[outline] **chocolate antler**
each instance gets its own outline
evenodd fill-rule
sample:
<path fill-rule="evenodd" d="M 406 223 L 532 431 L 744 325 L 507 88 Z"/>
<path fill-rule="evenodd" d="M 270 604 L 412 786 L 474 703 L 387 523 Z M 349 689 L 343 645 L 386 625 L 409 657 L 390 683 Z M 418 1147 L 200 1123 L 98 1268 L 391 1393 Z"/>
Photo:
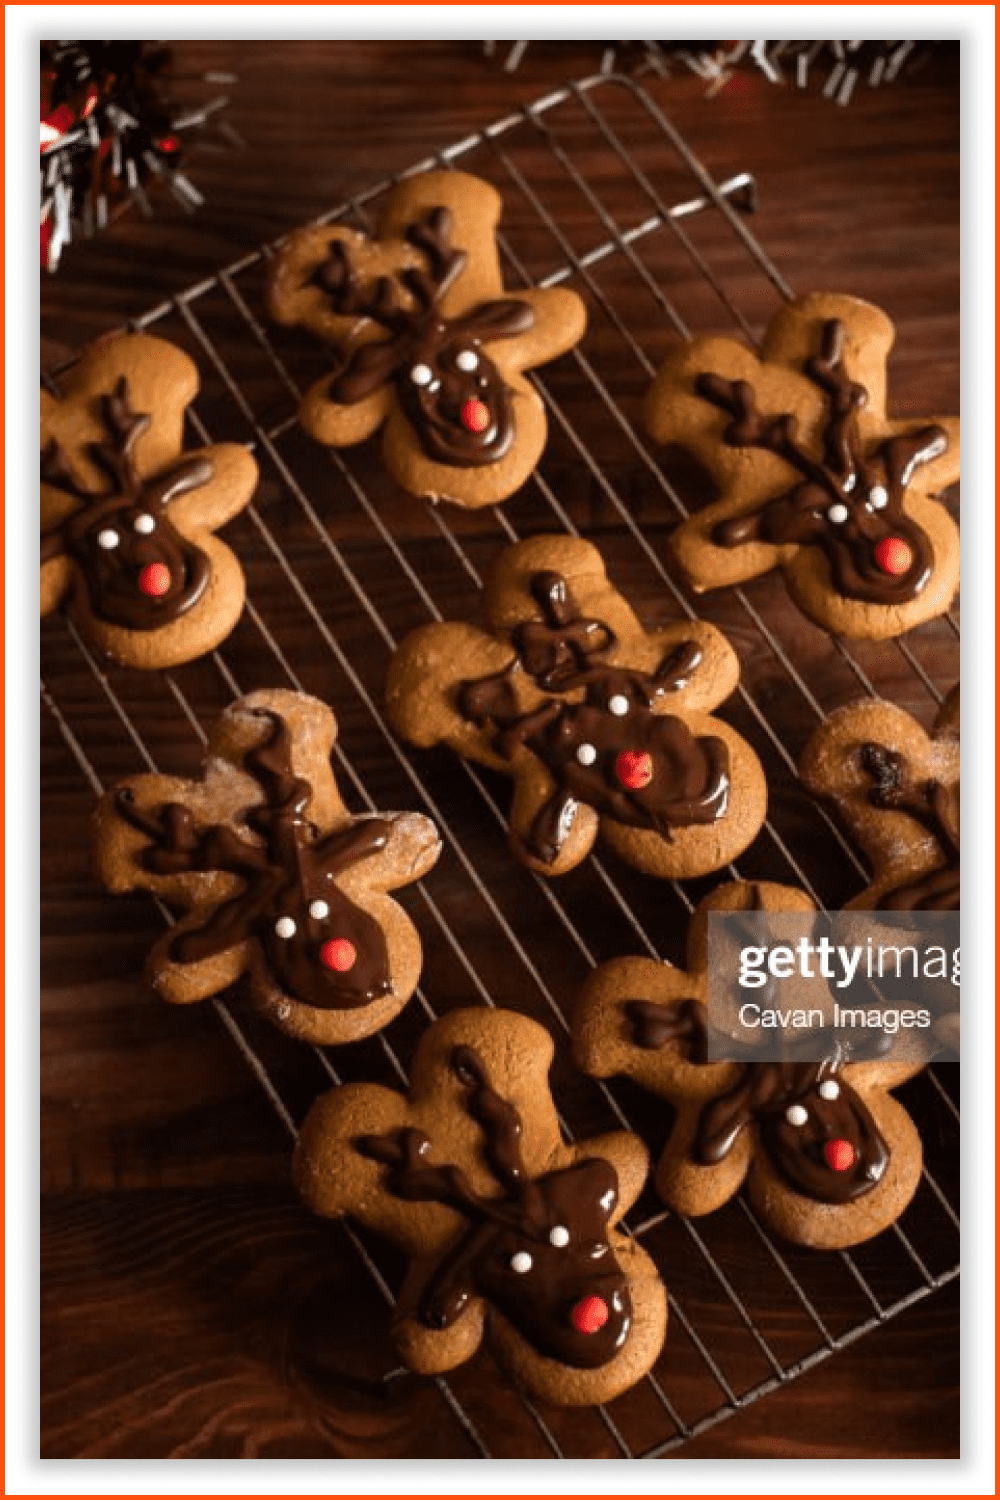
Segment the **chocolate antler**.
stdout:
<path fill-rule="evenodd" d="M 711 534 L 716 546 L 734 547 L 759 540 L 775 545 L 812 543 L 823 547 L 838 591 L 848 597 L 883 605 L 911 600 L 925 585 L 934 561 L 927 535 L 903 510 L 904 493 L 915 468 L 942 454 L 947 444 L 946 434 L 936 424 L 883 442 L 869 456 L 864 454 L 856 417 L 869 398 L 865 387 L 849 379 L 843 367 L 844 327 L 835 318 L 822 324 L 818 353 L 805 360 L 805 374 L 827 396 L 828 410 L 822 433 L 823 457 L 816 460 L 799 439 L 797 418 L 790 413 L 767 416 L 758 411 L 754 391 L 746 380 L 730 381 L 709 372 L 695 377 L 695 392 L 733 418 L 721 436 L 729 446 L 760 449 L 775 454 L 801 476 L 801 481 L 776 497 L 765 499 L 753 510 L 718 523 Z"/>
<path fill-rule="evenodd" d="M 150 415 L 133 411 L 130 401 L 127 378 L 121 375 L 112 394 L 105 393 L 101 399 L 102 418 L 111 441 L 93 442 L 88 446 L 88 454 L 110 479 L 110 488 L 96 493 L 84 487 L 76 477 L 58 440 L 51 438 L 41 454 L 41 478 L 44 483 L 63 490 L 87 505 L 101 506 L 107 498 L 118 498 L 130 504 L 143 503 L 150 507 L 161 507 L 177 496 L 208 482 L 212 473 L 210 464 L 202 458 L 182 460 L 156 479 L 144 481 L 136 469 L 135 450 L 137 442 L 150 426 Z M 57 533 L 47 533 L 44 542 L 49 543 Z"/>
<path fill-rule="evenodd" d="M 941 783 L 931 778 L 919 785 L 913 778 L 905 756 L 869 741 L 860 748 L 861 769 L 874 781 L 868 797 L 874 807 L 905 813 L 919 823 L 938 842 L 942 859 L 922 876 L 883 893 L 878 904 L 879 910 L 958 910 L 960 902 L 960 832 L 951 815 L 949 790 Z"/>
<path fill-rule="evenodd" d="M 468 264 L 468 253 L 452 246 L 453 216 L 447 208 L 439 207 L 428 211 L 424 218 L 408 226 L 405 232 L 405 239 L 424 254 L 428 264 L 429 272 L 409 267 L 401 277 L 423 308 L 429 311 L 438 305 L 449 288 Z"/>
<path fill-rule="evenodd" d="M 470 1221 L 469 1229 L 448 1249 L 421 1292 L 417 1314 L 425 1326 L 442 1330 L 454 1323 L 477 1292 L 492 1301 L 541 1352 L 580 1367 L 596 1367 L 615 1354 L 627 1332 L 631 1313 L 626 1283 L 607 1242 L 606 1226 L 617 1200 L 617 1176 L 608 1162 L 597 1158 L 531 1179 L 521 1149 L 523 1123 L 518 1110 L 492 1087 L 482 1060 L 472 1047 L 459 1045 L 450 1057 L 451 1072 L 468 1091 L 465 1107 L 484 1129 L 483 1155 L 503 1195 L 491 1198 L 475 1193 L 465 1172 L 455 1164 L 432 1165 L 427 1159 L 432 1145 L 424 1132 L 409 1126 L 390 1136 L 360 1136 L 352 1142 L 358 1153 L 388 1167 L 386 1190 L 407 1201 L 435 1202 L 457 1210 Z"/>
<path fill-rule="evenodd" d="M 507 1226 L 528 1222 L 536 1205 L 521 1152 L 522 1122 L 517 1109 L 492 1089 L 480 1058 L 472 1048 L 461 1044 L 454 1049 L 450 1062 L 455 1077 L 470 1090 L 467 1108 L 484 1130 L 484 1156 L 497 1182 L 505 1191 L 506 1199 L 484 1198 L 474 1192 L 465 1173 L 456 1166 L 431 1167 L 425 1159 L 431 1144 L 428 1137 L 414 1128 L 403 1129 L 397 1137 L 363 1136 L 353 1143 L 360 1153 L 391 1167 L 390 1187 L 397 1196 L 418 1201 L 435 1201 L 458 1209 L 473 1218 Z"/>
<path fill-rule="evenodd" d="M 853 465 L 844 434 L 844 422 L 854 408 L 850 406 L 844 411 L 835 411 L 825 436 L 828 455 L 836 452 L 838 464 L 837 471 L 813 459 L 797 440 L 798 422 L 793 414 L 784 414 L 766 417 L 758 411 L 753 387 L 745 380 L 730 381 L 712 374 L 701 374 L 694 383 L 698 394 L 732 416 L 734 420 L 723 432 L 723 440 L 733 446 L 758 448 L 775 454 L 785 460 L 806 479 L 825 490 L 831 499 L 840 500 L 840 479 L 853 472 Z M 736 544 L 730 539 L 733 529 L 746 519 L 742 517 L 736 521 L 721 524 L 714 539 L 722 544 Z M 762 514 L 766 518 L 759 531 L 765 540 L 776 541 L 765 528 L 772 513 L 765 507 Z"/>
<path fill-rule="evenodd" d="M 189 808 L 175 801 L 148 813 L 136 807 L 133 789 L 123 786 L 114 798 L 118 814 L 152 841 L 142 854 L 143 865 L 157 875 L 221 871 L 239 876 L 244 886 L 236 895 L 214 907 L 203 922 L 176 935 L 169 956 L 178 963 L 194 963 L 255 938 L 280 986 L 304 1003 L 325 1009 L 350 1008 L 391 992 L 384 933 L 380 925 L 337 886 L 335 877 L 355 862 L 385 848 L 391 826 L 381 818 L 365 819 L 321 836 L 307 816 L 313 793 L 309 783 L 292 772 L 289 733 L 281 716 L 269 710 L 256 712 L 273 727 L 266 739 L 246 756 L 245 764 L 264 789 L 264 801 L 247 809 L 239 819 L 259 838 L 259 842 L 226 823 L 199 829 Z"/>

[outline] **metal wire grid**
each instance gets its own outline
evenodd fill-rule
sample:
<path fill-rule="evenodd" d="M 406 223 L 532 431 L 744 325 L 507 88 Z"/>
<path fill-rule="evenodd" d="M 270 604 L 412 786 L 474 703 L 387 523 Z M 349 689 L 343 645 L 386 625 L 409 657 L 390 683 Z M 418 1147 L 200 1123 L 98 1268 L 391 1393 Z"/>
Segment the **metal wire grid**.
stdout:
<path fill-rule="evenodd" d="M 875 652 L 796 624 L 794 640 L 775 632 L 773 579 L 695 605 L 665 569 L 659 539 L 687 506 L 629 415 L 656 367 L 660 338 L 717 327 L 720 314 L 748 338 L 790 289 L 728 200 L 753 194 L 747 173 L 716 185 L 651 98 L 634 80 L 602 76 L 551 94 L 411 169 L 460 166 L 495 181 L 506 201 L 501 251 L 508 286 L 572 284 L 586 296 L 594 316 L 586 343 L 535 380 L 548 409 L 551 440 L 538 474 L 504 509 L 473 513 L 420 507 L 394 490 L 369 450 L 318 453 L 296 429 L 301 390 L 323 366 L 301 340 L 262 322 L 262 279 L 272 247 L 252 253 L 137 321 L 191 350 L 202 369 L 204 388 L 189 417 L 195 443 L 240 438 L 255 450 L 263 477 L 257 501 L 228 531 L 251 581 L 245 617 L 229 642 L 201 662 L 158 676 L 103 667 L 68 620 L 47 625 L 46 708 L 91 792 L 138 769 L 178 771 L 178 754 L 193 763 L 210 721 L 228 700 L 261 685 L 289 685 L 333 702 L 341 727 L 334 765 L 362 809 L 418 805 L 436 819 L 446 842 L 440 867 L 403 901 L 416 909 L 427 951 L 423 985 L 385 1034 L 336 1053 L 298 1046 L 296 1072 L 284 1067 L 282 1040 L 243 1008 L 238 995 L 212 1003 L 290 1136 L 317 1089 L 361 1076 L 399 1085 L 422 1026 L 456 1004 L 511 1005 L 539 1018 L 557 1034 L 556 1092 L 567 1136 L 636 1127 L 658 1151 L 664 1121 L 625 1084 L 583 1081 L 566 1066 L 564 1039 L 573 990 L 595 963 L 636 947 L 653 957 L 680 958 L 686 914 L 712 883 L 653 882 L 600 855 L 558 883 L 529 874 L 504 856 L 494 823 L 506 829 L 501 784 L 472 766 L 409 751 L 387 729 L 374 683 L 405 630 L 464 600 L 470 612 L 498 545 L 544 529 L 599 537 L 611 571 L 645 619 L 710 617 L 729 633 L 744 662 L 744 683 L 723 713 L 753 741 L 768 769 L 773 808 L 764 833 L 729 876 L 794 880 L 821 904 L 839 905 L 867 874 L 830 815 L 803 798 L 795 780 L 796 751 L 809 728 L 851 695 L 888 695 L 926 718 L 942 700 L 941 653 L 957 667 L 958 622 L 951 615 Z M 958 1116 L 948 1076 L 930 1069 L 906 1091 L 929 1144 L 921 1189 L 901 1222 L 859 1250 L 820 1257 L 774 1243 L 741 1197 L 707 1221 L 679 1221 L 647 1194 L 628 1223 L 664 1269 L 672 1320 L 665 1351 L 651 1375 L 612 1404 L 582 1413 L 543 1409 L 501 1381 L 503 1415 L 483 1414 L 467 1371 L 436 1383 L 472 1457 L 658 1457 L 805 1371 L 954 1278 L 959 1270 L 953 1151 Z M 388 1303 L 394 1299 L 378 1246 L 346 1224 L 343 1230 Z M 326 217 L 365 226 L 392 183 L 386 181 Z M 754 272 L 753 311 L 738 306 L 726 283 L 735 254 L 738 273 Z M 545 202 L 554 178 L 571 187 L 579 211 L 554 219 Z M 813 822 L 790 850 L 781 815 L 794 805 Z M 646 329 L 621 308 L 640 288 L 655 313 Z M 88 743 L 109 708 L 122 732 L 115 745 Z M 254 582 L 269 579 L 270 619 L 256 607 Z"/>

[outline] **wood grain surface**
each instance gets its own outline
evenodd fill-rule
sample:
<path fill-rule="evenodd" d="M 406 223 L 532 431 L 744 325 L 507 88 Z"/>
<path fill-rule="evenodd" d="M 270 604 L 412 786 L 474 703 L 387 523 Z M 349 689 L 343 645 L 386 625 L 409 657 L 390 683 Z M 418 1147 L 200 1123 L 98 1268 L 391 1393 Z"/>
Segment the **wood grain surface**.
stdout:
<path fill-rule="evenodd" d="M 113 669 L 100 678 L 61 619 L 43 623 L 41 1056 L 41 1456 L 48 1458 L 469 1458 L 481 1453 L 454 1403 L 497 1458 L 551 1458 L 552 1443 L 485 1352 L 440 1388 L 398 1369 L 381 1294 L 344 1227 L 311 1220 L 289 1187 L 290 1133 L 214 1005 L 172 1009 L 148 996 L 140 969 L 162 921 L 149 901 L 106 897 L 90 878 L 88 845 L 95 786 L 144 769 L 143 746 L 164 769 L 194 774 L 203 727 L 240 688 L 286 683 L 284 660 L 306 688 L 336 704 L 345 752 L 377 805 L 419 801 L 374 713 L 389 649 L 373 614 L 398 633 L 428 617 L 419 592 L 350 486 L 359 484 L 446 619 L 473 611 L 479 589 L 433 520 L 385 481 L 367 450 L 341 470 L 293 429 L 294 402 L 257 356 L 236 305 L 214 284 L 190 307 L 274 445 L 258 444 L 263 480 L 255 507 L 288 559 L 300 593 L 246 517 L 227 533 L 244 561 L 258 621 L 244 619 L 216 662 L 195 663 L 168 678 Z M 559 1452 L 584 1458 L 640 1454 L 694 1429 L 667 1457 L 956 1457 L 958 1450 L 958 1283 L 923 1297 L 919 1289 L 957 1261 L 957 1234 L 930 1190 L 903 1221 L 909 1249 L 890 1233 L 846 1262 L 790 1249 L 777 1261 L 735 1203 L 690 1234 L 645 1198 L 634 1218 L 681 1308 L 656 1372 L 670 1410 L 645 1386 L 599 1412 L 543 1413 Z M 153 219 L 124 218 L 102 237 L 72 245 L 41 291 L 42 364 L 48 368 L 290 229 L 594 68 L 599 43 L 537 43 L 511 75 L 470 42 L 173 43 L 184 101 L 219 92 L 196 78 L 207 70 L 235 72 L 227 115 L 248 147 L 195 153 L 187 168 L 208 202 L 190 219 L 168 200 Z M 688 72 L 641 80 L 716 180 L 752 170 L 760 204 L 749 226 L 791 289 L 848 291 L 884 306 L 899 328 L 891 369 L 894 410 L 906 416 L 958 410 L 958 48 L 942 43 L 920 73 L 882 90 L 860 87 L 848 108 L 747 75 L 713 100 Z M 419 892 L 404 901 L 428 940 L 425 991 L 439 1011 L 474 999 L 468 962 L 493 997 L 551 1021 L 533 973 L 568 997 L 589 968 L 529 876 L 512 865 L 478 789 L 429 752 L 415 759 L 422 785 L 447 814 L 482 888 L 451 846 L 426 886 L 455 946 Z M 635 188 L 577 100 L 536 125 L 522 118 L 499 140 L 474 145 L 459 162 L 502 186 L 510 245 L 536 279 L 607 239 L 607 226 L 559 161 L 556 147 L 580 160 L 609 211 L 633 214 Z M 545 482 L 605 553 L 647 618 L 669 620 L 678 610 L 606 492 L 623 497 L 646 536 L 658 542 L 674 521 L 660 488 L 578 362 L 568 357 L 545 376 L 550 395 L 586 435 L 595 470 L 555 424 Z M 858 879 L 765 734 L 769 722 L 794 756 L 816 714 L 744 610 L 713 595 L 703 611 L 733 639 L 756 714 L 735 699 L 726 716 L 761 749 L 772 783 L 772 816 L 805 871 L 833 904 L 856 892 Z M 694 331 L 732 326 L 731 306 L 757 335 L 781 297 L 728 222 L 714 210 L 679 220 L 686 242 L 662 226 L 640 243 L 642 263 Z M 634 417 L 648 375 L 608 311 L 625 317 L 652 365 L 678 331 L 626 255 L 571 276 L 592 307 L 585 357 L 614 384 L 616 409 Z M 910 660 L 890 644 L 853 651 L 860 672 L 927 724 L 958 670 L 952 633 L 935 624 L 913 634 Z M 860 695 L 858 672 L 822 633 L 800 620 L 772 577 L 747 592 L 825 712 Z M 270 1031 L 235 994 L 230 1009 L 292 1123 L 331 1079 L 321 1056 Z M 669 203 L 691 199 L 698 186 L 625 86 L 594 95 Z M 636 948 L 633 922 L 589 867 L 559 883 L 558 900 L 599 961 Z M 180 310 L 172 305 L 153 329 L 198 353 L 206 384 L 197 412 L 214 437 L 252 441 L 256 432 Z M 944 1094 L 923 1077 L 903 1092 L 922 1128 L 929 1167 L 950 1203 L 957 1193 L 957 1128 Z M 680 958 L 684 933 L 676 894 L 608 860 L 615 886 L 666 957 Z M 555 1084 L 576 1129 L 613 1126 L 606 1098 L 572 1074 L 561 1043 Z M 480 570 L 503 540 L 495 517 L 448 516 L 460 552 Z M 340 1077 L 395 1081 L 386 1052 L 374 1038 L 335 1056 Z M 533 484 L 507 510 L 519 532 L 552 523 L 544 492 Z M 666 1129 L 652 1104 L 624 1088 L 615 1096 L 656 1149 Z M 407 1060 L 426 1018 L 416 1002 L 389 1029 L 392 1048 Z M 787 880 L 778 846 L 763 839 L 740 870 Z M 315 500 L 344 571 L 304 518 L 287 473 Z M 297 380 L 323 365 L 290 334 L 277 342 Z M 234 279 L 258 316 L 261 270 L 254 262 Z M 367 1246 L 391 1286 L 402 1270 L 389 1250 Z M 511 951 L 495 912 L 508 913 L 530 967 Z M 327 652 L 307 603 L 313 600 L 343 657 Z M 882 1324 L 852 1265 L 885 1308 L 914 1301 Z M 534 192 L 555 224 L 540 227 Z"/>

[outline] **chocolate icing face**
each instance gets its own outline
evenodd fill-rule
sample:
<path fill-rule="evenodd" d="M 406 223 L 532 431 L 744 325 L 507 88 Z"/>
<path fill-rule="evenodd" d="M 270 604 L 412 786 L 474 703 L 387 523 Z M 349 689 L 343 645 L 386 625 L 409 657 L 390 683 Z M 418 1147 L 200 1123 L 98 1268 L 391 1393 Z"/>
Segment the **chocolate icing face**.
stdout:
<path fill-rule="evenodd" d="M 874 807 L 905 812 L 936 839 L 941 858 L 927 871 L 882 893 L 876 909 L 887 911 L 956 911 L 960 909 L 960 830 L 953 812 L 948 788 L 933 779 L 917 785 L 905 756 L 873 743 L 867 743 L 860 750 L 861 766 L 874 782 L 867 798 Z"/>
<path fill-rule="evenodd" d="M 866 1105 L 840 1074 L 841 1055 L 836 1050 L 822 1062 L 743 1062 L 738 1080 L 728 1092 L 703 1104 L 692 1146 L 692 1157 L 703 1166 L 715 1166 L 727 1156 L 744 1129 L 757 1127 L 760 1146 L 794 1189 L 822 1202 L 847 1203 L 874 1189 L 888 1165 L 889 1152 Z M 692 998 L 668 1004 L 631 999 L 623 1004 L 631 1041 L 645 1050 L 658 1050 L 673 1043 L 695 1064 L 707 1063 L 707 1019 L 704 1004 Z"/>
<path fill-rule="evenodd" d="M 121 377 L 113 394 L 102 397 L 103 420 L 112 441 L 91 445 L 90 455 L 109 478 L 111 489 L 96 494 L 80 486 L 57 442 L 53 438 L 41 455 L 41 480 L 83 502 L 58 527 L 42 536 L 41 562 L 66 554 L 73 558 L 93 615 L 102 621 L 136 631 L 155 630 L 178 619 L 204 595 L 211 571 L 206 554 L 174 528 L 167 511 L 172 500 L 210 482 L 214 469 L 205 457 L 182 460 L 166 473 L 149 480 L 140 479 L 135 464 L 135 444 L 150 425 L 150 417 L 131 410 L 126 377 Z"/>
<path fill-rule="evenodd" d="M 419 1130 L 407 1127 L 392 1137 L 361 1137 L 353 1143 L 362 1154 L 389 1167 L 387 1190 L 407 1200 L 439 1202 L 460 1211 L 471 1225 L 443 1257 L 410 1311 L 429 1328 L 448 1328 L 459 1318 L 475 1295 L 488 1299 L 538 1352 L 575 1368 L 597 1368 L 612 1359 L 626 1342 L 633 1322 L 629 1286 L 609 1244 L 606 1227 L 618 1201 L 617 1175 L 608 1161 L 596 1158 L 532 1179 L 526 1171 L 521 1151 L 522 1124 L 517 1110 L 491 1087 L 481 1058 L 472 1047 L 458 1046 L 450 1059 L 453 1073 L 468 1090 L 467 1109 L 484 1129 L 484 1156 L 504 1195 L 480 1198 L 459 1166 L 431 1164 L 431 1140 Z"/>
<path fill-rule="evenodd" d="M 544 612 L 545 620 L 524 622 L 511 633 L 517 657 L 505 670 L 459 687 L 457 707 L 467 721 L 494 725 L 493 748 L 507 760 L 523 745 L 546 765 L 558 789 L 536 816 L 527 841 L 531 853 L 546 864 L 555 861 L 582 803 L 628 827 L 652 829 L 668 840 L 676 827 L 711 824 L 726 814 L 730 790 L 728 749 L 716 736 L 694 736 L 680 717 L 653 713 L 653 704 L 660 695 L 683 687 L 700 662 L 700 651 L 692 641 L 673 649 L 653 674 L 608 664 L 603 657 L 617 642 L 606 623 L 581 617 L 564 578 L 555 572 L 540 572 L 531 578 L 529 588 Z M 557 695 L 583 688 L 584 701 L 570 704 L 558 696 L 528 712 L 519 711 L 514 676 L 524 669 L 544 692 Z"/>
<path fill-rule="evenodd" d="M 538 1351 L 571 1366 L 591 1369 L 604 1364 L 622 1348 L 631 1329 L 632 1311 L 628 1285 L 607 1240 L 607 1218 L 617 1199 L 617 1176 L 606 1161 L 591 1160 L 535 1180 L 531 1218 L 524 1227 L 497 1230 L 477 1272 L 479 1289 Z M 606 1322 L 593 1333 L 579 1330 L 572 1319 L 574 1310 L 596 1296 L 609 1312 Z M 520 1255 L 528 1255 L 532 1264 L 525 1273 L 514 1269 Z M 565 1244 L 554 1242 L 562 1228 L 568 1237 Z"/>
<path fill-rule="evenodd" d="M 397 391 L 403 409 L 429 457 L 459 467 L 480 467 L 498 461 L 511 449 L 515 434 L 510 390 L 479 340 L 468 331 L 474 320 L 482 320 L 488 307 L 504 304 L 481 304 L 460 321 L 458 328 L 437 322 L 414 342 L 410 363 L 397 379 Z M 522 331 L 520 318 L 512 315 L 502 336 L 511 336 Z M 530 308 L 523 304 L 527 317 L 525 327 L 532 323 Z M 431 380 L 422 378 L 428 370 Z"/>
<path fill-rule="evenodd" d="M 236 874 L 245 882 L 239 893 L 218 905 L 200 925 L 177 935 L 169 949 L 173 962 L 193 963 L 255 939 L 278 987 L 297 1001 L 322 1010 L 355 1009 L 392 992 L 385 936 L 380 924 L 339 889 L 335 876 L 356 862 L 386 847 L 391 824 L 379 818 L 364 819 L 322 836 L 308 818 L 313 788 L 292 773 L 288 729 L 278 714 L 266 712 L 273 726 L 269 740 L 246 756 L 246 767 L 260 780 L 266 798 L 240 817 L 256 838 L 222 824 L 198 829 L 188 807 L 171 802 L 153 813 L 139 811 L 127 786 L 119 791 L 115 806 L 122 817 L 154 840 L 143 854 L 144 867 L 158 874 L 219 870 Z"/>
<path fill-rule="evenodd" d="M 483 344 L 523 334 L 533 326 L 534 312 L 529 303 L 514 299 L 497 299 L 474 306 L 452 320 L 442 317 L 440 301 L 468 263 L 468 253 L 452 248 L 453 216 L 449 210 L 437 207 L 406 229 L 404 239 L 424 253 L 428 269 L 408 268 L 399 273 L 398 283 L 385 276 L 365 285 L 351 263 L 347 243 L 333 240 L 327 258 L 311 278 L 331 299 L 335 312 L 369 318 L 387 330 L 388 338 L 365 344 L 350 352 L 329 390 L 333 400 L 347 405 L 366 400 L 391 380 L 406 416 L 429 458 L 452 466 L 479 467 L 499 461 L 513 445 L 515 433 L 510 390 Z"/>
<path fill-rule="evenodd" d="M 793 1188 L 823 1202 L 848 1203 L 873 1190 L 883 1175 L 889 1160 L 888 1149 L 862 1099 L 838 1073 L 837 1061 L 830 1059 L 817 1063 L 750 1063 L 731 1092 L 704 1105 L 693 1147 L 697 1161 L 713 1166 L 728 1154 L 742 1130 L 752 1123 L 758 1128 L 761 1146 Z"/>
<path fill-rule="evenodd" d="M 915 470 L 945 452 L 948 438 L 941 427 L 931 424 L 915 433 L 886 440 L 864 452 L 855 414 L 868 403 L 865 387 L 848 379 L 842 367 L 844 329 L 838 319 L 823 325 L 820 353 L 806 361 L 805 373 L 827 395 L 828 414 L 823 431 L 823 459 L 812 458 L 796 437 L 797 418 L 788 413 L 767 418 L 757 411 L 750 383 L 701 374 L 695 380 L 696 393 L 734 417 L 722 440 L 734 447 L 758 447 L 777 454 L 802 476 L 799 481 L 780 496 L 762 503 L 755 511 L 718 523 L 711 536 L 717 546 L 734 547 L 755 541 L 820 546 L 828 563 L 834 589 L 845 597 L 884 606 L 909 602 L 921 592 L 931 575 L 934 559 L 929 537 L 903 510 L 907 487 Z"/>

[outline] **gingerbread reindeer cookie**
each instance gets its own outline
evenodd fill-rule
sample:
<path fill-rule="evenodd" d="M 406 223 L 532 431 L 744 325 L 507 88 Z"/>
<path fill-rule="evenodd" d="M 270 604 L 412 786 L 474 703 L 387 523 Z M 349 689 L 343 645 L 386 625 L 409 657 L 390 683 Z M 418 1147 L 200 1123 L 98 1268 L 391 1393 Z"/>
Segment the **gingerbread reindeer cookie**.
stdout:
<path fill-rule="evenodd" d="M 394 1334 L 404 1363 L 418 1373 L 440 1374 L 470 1359 L 486 1336 L 495 1354 L 536 1397 L 568 1406 L 609 1401 L 649 1371 L 663 1345 L 667 1313 L 665 1289 L 649 1256 L 615 1227 L 643 1188 L 649 1161 L 644 1145 L 625 1131 L 571 1146 L 564 1143 L 546 1079 L 554 1048 L 546 1031 L 522 1015 L 481 1008 L 452 1012 L 424 1033 L 415 1058 L 408 1097 L 375 1085 L 352 1083 L 319 1099 L 302 1128 L 294 1169 L 298 1186 L 311 1209 L 324 1216 L 351 1215 L 402 1248 L 410 1263 L 395 1311 Z"/>
<path fill-rule="evenodd" d="M 270 314 L 281 324 L 305 326 L 332 346 L 335 368 L 308 391 L 301 407 L 302 426 L 319 442 L 337 448 L 361 442 L 383 427 L 385 462 L 391 474 L 411 494 L 473 508 L 503 500 L 526 482 L 546 445 L 546 418 L 541 400 L 522 373 L 557 356 L 576 344 L 585 329 L 584 305 L 572 291 L 559 288 L 504 292 L 495 237 L 502 202 L 490 184 L 457 172 L 433 172 L 410 178 L 390 194 L 377 236 L 373 239 L 340 225 L 307 228 L 289 237 L 275 260 L 268 293 Z"/>
<path fill-rule="evenodd" d="M 568 536 L 539 536 L 517 544 L 502 555 L 484 595 L 487 630 L 459 623 L 431 624 L 406 637 L 390 665 L 387 696 L 389 719 L 404 737 L 419 747 L 445 743 L 466 757 L 514 777 L 511 844 L 520 860 L 543 874 L 561 875 L 588 855 L 599 831 L 630 864 L 656 876 L 691 876 L 724 866 L 755 838 L 766 812 L 766 787 L 760 763 L 740 735 L 708 712 L 728 697 L 738 682 L 738 658 L 718 631 L 703 622 L 684 622 L 647 633 L 609 581 L 597 548 Z"/>
<path fill-rule="evenodd" d="M 947 699 L 929 736 L 909 714 L 887 702 L 865 700 L 837 711 L 812 735 L 799 766 L 803 781 L 815 795 L 831 799 L 873 865 L 873 883 L 847 906 L 852 909 L 904 912 L 958 910 L 960 902 L 959 747 L 959 691 L 957 686 Z"/>
<path fill-rule="evenodd" d="M 818 1061 L 707 1061 L 707 938 L 709 910 L 811 911 L 812 903 L 800 892 L 776 885 L 736 883 L 719 888 L 699 906 L 691 923 L 687 972 L 638 956 L 601 965 L 588 980 L 573 1016 L 574 1057 L 582 1070 L 596 1077 L 624 1074 L 674 1106 L 677 1118 L 655 1171 L 656 1186 L 665 1203 L 680 1214 L 697 1217 L 722 1206 L 744 1185 L 761 1220 L 785 1238 L 814 1248 L 844 1248 L 870 1238 L 896 1220 L 915 1193 L 923 1164 L 920 1139 L 909 1115 L 887 1092 L 921 1070 L 923 1060 L 894 1060 L 891 1053 L 856 1062 L 834 1032 L 823 1032 L 825 1055 Z"/>
<path fill-rule="evenodd" d="M 413 812 L 351 817 L 340 796 L 329 761 L 337 726 L 332 712 L 318 700 L 282 690 L 256 692 L 230 706 L 211 732 L 202 780 L 190 781 L 163 775 L 139 775 L 104 795 L 96 813 L 95 864 L 97 875 L 111 891 L 149 890 L 182 915 L 151 950 L 146 971 L 154 989 L 171 1002 L 188 1003 L 214 996 L 247 972 L 254 1004 L 288 1034 L 321 1044 L 358 1040 L 383 1028 L 410 998 L 419 978 L 422 952 L 415 928 L 387 892 L 418 879 L 433 866 L 441 847 L 431 820 Z"/>
<path fill-rule="evenodd" d="M 248 504 L 258 481 L 256 463 L 238 444 L 220 444 L 185 454 L 182 449 L 184 412 L 198 391 L 198 371 L 181 350 L 143 334 L 127 334 L 95 345 L 71 372 L 62 399 L 41 393 L 41 615 L 63 607 L 95 650 L 121 664 L 146 668 L 170 668 L 211 650 L 229 635 L 241 614 L 245 593 L 244 577 L 233 552 L 212 534 Z"/>
<path fill-rule="evenodd" d="M 781 310 L 767 330 L 759 357 L 743 343 L 724 338 L 699 338 L 674 350 L 658 373 L 645 403 L 648 429 L 657 442 L 680 445 L 694 455 L 719 485 L 720 497 L 684 521 L 671 538 L 674 558 L 697 591 L 738 584 L 780 566 L 795 603 L 815 622 L 834 633 L 875 640 L 896 636 L 947 610 L 959 577 L 959 531 L 937 497 L 959 478 L 959 424 L 957 418 L 894 420 L 886 412 L 886 361 L 894 339 L 893 325 L 879 309 L 851 297 L 815 294 L 798 299 Z"/>

